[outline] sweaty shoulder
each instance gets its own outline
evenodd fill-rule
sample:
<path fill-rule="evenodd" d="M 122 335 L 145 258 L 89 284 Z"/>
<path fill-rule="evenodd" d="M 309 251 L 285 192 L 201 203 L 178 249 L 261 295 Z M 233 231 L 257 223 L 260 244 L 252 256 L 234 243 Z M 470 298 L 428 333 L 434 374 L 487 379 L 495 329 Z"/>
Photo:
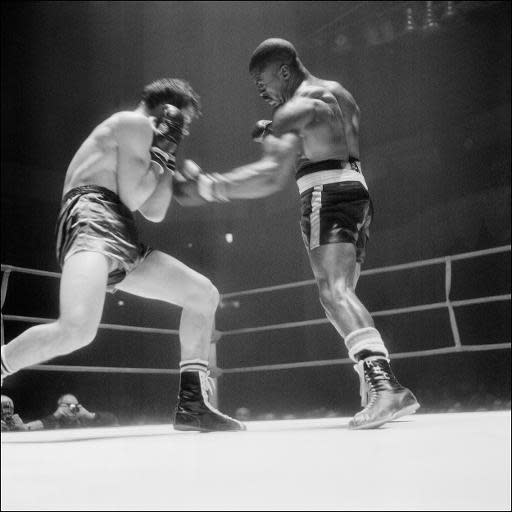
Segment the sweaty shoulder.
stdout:
<path fill-rule="evenodd" d="M 324 81 L 325 87 L 330 92 L 334 95 L 340 104 L 340 106 L 348 107 L 352 107 L 356 112 L 360 111 L 355 100 L 349 91 L 346 89 L 339 83 L 335 81 Z"/>
<path fill-rule="evenodd" d="M 114 133 L 116 138 L 125 140 L 126 138 L 133 139 L 131 138 L 142 139 L 141 141 L 150 141 L 153 135 L 153 131 L 151 121 L 148 117 L 136 112 L 130 111 L 123 111 L 112 115 L 107 121 Z"/>
<path fill-rule="evenodd" d="M 297 95 L 301 97 L 305 97 L 313 99 L 319 99 L 324 101 L 328 103 L 335 102 L 336 98 L 329 89 L 329 88 L 323 85 L 317 84 L 312 85 L 307 85 L 302 87 L 297 91 Z"/>

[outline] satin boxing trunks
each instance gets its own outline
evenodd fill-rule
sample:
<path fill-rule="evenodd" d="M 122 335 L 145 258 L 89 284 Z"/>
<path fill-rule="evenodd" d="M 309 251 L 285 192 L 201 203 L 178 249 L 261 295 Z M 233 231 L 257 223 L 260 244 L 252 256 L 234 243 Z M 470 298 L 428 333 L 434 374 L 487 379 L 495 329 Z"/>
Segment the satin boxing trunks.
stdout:
<path fill-rule="evenodd" d="M 97 252 L 105 255 L 109 260 L 108 290 L 113 291 L 115 285 L 122 281 L 152 250 L 138 242 L 138 236 L 132 212 L 123 204 L 117 194 L 103 187 L 92 185 L 86 185 L 71 189 L 63 198 L 56 228 L 56 253 L 61 269 L 66 259 L 78 252 L 85 251 Z"/>
<path fill-rule="evenodd" d="M 302 165 L 297 172 L 296 177 L 301 199 L 301 229 L 304 242 L 308 252 L 322 245 L 342 242 L 355 244 L 356 252 L 356 258 L 358 262 L 363 263 L 366 255 L 366 247 L 369 236 L 369 227 L 371 223 L 373 214 L 373 207 L 366 183 L 360 169 L 360 164 L 358 160 L 352 160 L 348 162 L 337 160 L 328 160 Z"/>

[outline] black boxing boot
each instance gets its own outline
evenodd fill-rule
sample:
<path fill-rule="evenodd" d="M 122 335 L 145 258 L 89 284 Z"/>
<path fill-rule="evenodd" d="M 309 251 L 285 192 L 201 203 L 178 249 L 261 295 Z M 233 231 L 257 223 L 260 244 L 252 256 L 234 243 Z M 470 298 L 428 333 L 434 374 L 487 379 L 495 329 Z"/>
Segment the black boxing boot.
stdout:
<path fill-rule="evenodd" d="M 389 360 L 381 356 L 373 356 L 360 361 L 353 367 L 360 376 L 362 405 L 364 409 L 355 415 L 348 425 L 350 429 L 366 429 L 377 428 L 385 423 L 406 415 L 415 413 L 420 406 L 412 392 L 399 384 L 390 367 Z"/>
<path fill-rule="evenodd" d="M 209 401 L 208 394 L 210 388 L 208 374 L 206 369 L 182 371 L 180 377 L 180 386 L 174 420 L 174 429 L 182 431 L 199 431 L 203 432 L 224 431 L 236 431 L 247 430 L 244 424 L 228 416 L 223 414 L 212 406 Z"/>

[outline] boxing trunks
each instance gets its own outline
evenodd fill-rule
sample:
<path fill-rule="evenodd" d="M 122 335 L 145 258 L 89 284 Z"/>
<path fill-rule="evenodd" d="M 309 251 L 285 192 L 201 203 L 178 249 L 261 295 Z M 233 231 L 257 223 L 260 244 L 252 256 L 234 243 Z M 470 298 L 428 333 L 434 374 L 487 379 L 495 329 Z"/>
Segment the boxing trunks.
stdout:
<path fill-rule="evenodd" d="M 306 248 L 310 251 L 319 246 L 332 243 L 352 243 L 356 248 L 356 258 L 358 262 L 364 263 L 367 242 L 369 238 L 369 228 L 374 210 L 365 180 L 361 172 L 359 160 L 352 160 L 348 162 L 337 160 L 327 160 L 318 162 L 309 162 L 300 166 L 296 174 L 297 182 L 301 198 L 301 230 Z"/>
<path fill-rule="evenodd" d="M 123 204 L 117 194 L 103 187 L 92 185 L 86 185 L 74 188 L 67 192 L 63 198 L 56 229 L 56 248 L 57 258 L 61 267 L 67 258 L 78 252 L 85 251 L 97 252 L 105 255 L 109 260 L 108 290 L 112 292 L 114 286 L 123 280 L 128 273 L 147 257 L 151 250 L 138 242 L 138 236 L 132 212 Z"/>

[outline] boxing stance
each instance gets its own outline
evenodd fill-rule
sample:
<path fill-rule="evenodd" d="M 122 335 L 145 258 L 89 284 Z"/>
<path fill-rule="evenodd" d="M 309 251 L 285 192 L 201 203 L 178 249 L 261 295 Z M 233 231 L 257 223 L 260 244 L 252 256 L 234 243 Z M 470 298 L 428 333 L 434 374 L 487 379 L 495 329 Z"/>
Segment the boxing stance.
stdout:
<path fill-rule="evenodd" d="M 62 269 L 60 285 L 60 315 L 55 322 L 29 328 L 1 349 L 1 379 L 19 370 L 76 350 L 91 343 L 96 335 L 104 305 L 105 291 L 117 289 L 145 298 L 161 300 L 182 307 L 179 331 L 181 352 L 179 393 L 174 418 L 174 429 L 207 431 L 226 430 L 244 430 L 243 424 L 219 412 L 209 402 L 208 362 L 215 312 L 219 302 L 219 293 L 210 280 L 163 252 L 149 248 L 139 242 L 132 212 L 139 211 L 148 221 L 159 222 L 164 219 L 174 193 L 187 201 L 186 190 L 197 187 L 199 167 L 187 160 L 181 173 L 176 170 L 176 152 L 183 136 L 187 134 L 191 122 L 199 113 L 199 98 L 187 82 L 176 79 L 162 79 L 145 86 L 140 103 L 135 110 L 116 113 L 97 126 L 87 138 L 72 159 L 65 178 L 61 208 L 57 223 L 57 256 Z M 267 195 L 269 175 L 273 180 L 293 167 L 298 149 L 298 137 L 290 135 L 281 139 L 274 137 L 264 146 L 261 160 L 240 168 L 238 172 L 252 177 L 253 188 L 261 195 Z M 201 192 L 213 201 L 213 187 L 201 187 Z"/>
<path fill-rule="evenodd" d="M 259 121 L 253 133 L 254 140 L 264 143 L 271 134 L 278 136 L 288 133 L 300 135 L 302 142 L 301 154 L 297 161 L 295 176 L 300 193 L 302 206 L 301 229 L 311 265 L 319 290 L 320 300 L 327 317 L 343 338 L 361 381 L 362 410 L 349 423 L 350 429 L 374 428 L 401 416 L 415 412 L 419 405 L 411 391 L 399 384 L 391 369 L 387 350 L 370 314 L 358 298 L 355 289 L 365 254 L 372 214 L 372 203 L 361 168 L 359 152 L 359 109 L 352 95 L 338 83 L 314 77 L 302 64 L 293 45 L 282 39 L 268 39 L 261 43 L 254 52 L 250 61 L 250 72 L 261 96 L 273 109 L 273 120 Z"/>

